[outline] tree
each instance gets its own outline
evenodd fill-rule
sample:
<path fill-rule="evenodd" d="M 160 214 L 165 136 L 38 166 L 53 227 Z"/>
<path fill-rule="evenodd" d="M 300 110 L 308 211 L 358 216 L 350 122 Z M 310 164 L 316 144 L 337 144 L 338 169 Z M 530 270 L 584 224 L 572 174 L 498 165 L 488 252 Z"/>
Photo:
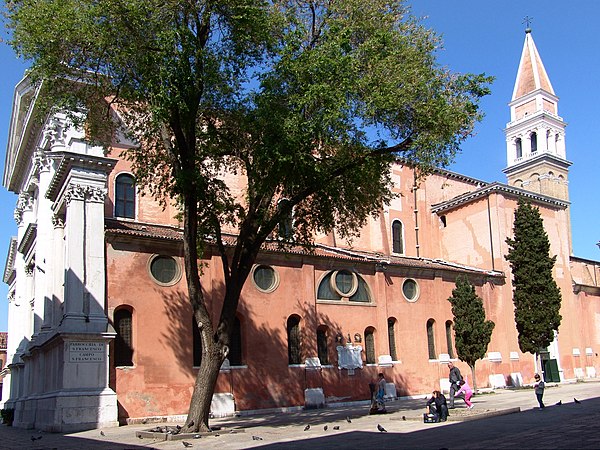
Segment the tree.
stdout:
<path fill-rule="evenodd" d="M 513 282 L 513 299 L 515 306 L 515 320 L 518 333 L 519 346 L 522 352 L 528 352 L 535 355 L 541 350 L 547 348 L 554 339 L 554 333 L 558 328 L 562 319 L 560 314 L 561 298 L 560 290 L 552 276 L 556 256 L 550 257 L 550 242 L 544 229 L 543 222 L 538 208 L 532 206 L 530 202 L 520 197 L 516 211 L 513 229 L 513 237 L 506 240 L 509 247 L 509 253 L 505 257 L 511 266 Z"/>
<path fill-rule="evenodd" d="M 294 213 L 294 234 L 283 236 L 282 244 L 310 244 L 316 230 L 351 236 L 392 197 L 388 164 L 399 156 L 424 174 L 433 167 L 448 164 L 480 118 L 479 99 L 488 93 L 489 76 L 456 74 L 436 64 L 435 51 L 441 44 L 439 38 L 409 15 L 409 10 L 400 0 L 288 1 L 222 0 L 218 1 L 124 0 L 21 0 L 7 2 L 7 17 L 16 53 L 32 61 L 31 76 L 43 81 L 52 106 L 75 112 L 70 118 L 76 123 L 84 121 L 90 136 L 109 146 L 113 128 L 120 126 L 141 145 L 125 154 L 132 162 L 137 180 L 158 198 L 179 200 L 183 218 L 184 261 L 189 298 L 202 338 L 202 358 L 184 431 L 206 430 L 211 399 L 221 364 L 227 355 L 230 335 L 242 288 L 263 243 L 277 233 L 277 225 Z M 200 281 L 198 259 L 207 241 L 220 253 L 226 287 L 218 320 L 212 322 Z M 242 194 L 228 190 L 223 173 L 245 178 L 246 188 Z M 234 244 L 227 244 L 222 235 L 233 230 L 237 236 Z"/>
<path fill-rule="evenodd" d="M 485 311 L 482 299 L 475 293 L 475 288 L 471 283 L 466 276 L 458 276 L 456 282 L 456 286 L 451 295 L 448 299 L 452 306 L 452 311 L 454 318 L 455 342 L 457 354 L 459 359 L 467 363 L 471 369 L 473 384 L 473 389 L 476 390 L 475 363 L 484 357 L 491 338 L 492 332 L 495 326 L 494 322 L 490 320 L 486 320 Z"/>

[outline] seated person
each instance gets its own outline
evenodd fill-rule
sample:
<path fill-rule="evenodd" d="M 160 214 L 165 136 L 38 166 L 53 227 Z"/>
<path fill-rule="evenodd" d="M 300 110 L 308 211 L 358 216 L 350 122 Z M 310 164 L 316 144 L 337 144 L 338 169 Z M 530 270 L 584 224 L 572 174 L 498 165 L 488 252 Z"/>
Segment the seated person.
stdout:
<path fill-rule="evenodd" d="M 435 415 L 439 418 L 439 421 L 446 421 L 448 416 L 448 409 L 445 396 L 439 391 L 435 390 L 433 393 L 432 397 L 428 400 L 426 405 L 428 409 L 428 413 Z"/>

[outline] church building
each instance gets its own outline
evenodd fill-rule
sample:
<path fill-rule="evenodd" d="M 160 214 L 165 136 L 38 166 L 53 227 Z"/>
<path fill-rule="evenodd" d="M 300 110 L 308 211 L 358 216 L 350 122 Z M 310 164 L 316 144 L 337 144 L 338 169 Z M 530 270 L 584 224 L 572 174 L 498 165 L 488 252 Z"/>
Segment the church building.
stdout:
<path fill-rule="evenodd" d="M 370 382 L 384 372 L 390 397 L 421 396 L 436 388 L 447 389 L 448 362 L 452 361 L 471 382 L 469 366 L 456 358 L 450 297 L 458 275 L 466 275 L 483 301 L 487 318 L 496 323 L 486 356 L 476 364 L 476 386 L 498 388 L 532 383 L 534 373 L 541 370 L 548 383 L 594 378 L 600 368 L 600 262 L 572 256 L 568 182 L 569 168 L 564 121 L 559 115 L 559 102 L 531 35 L 527 29 L 506 125 L 506 182 L 489 182 L 441 169 L 418 181 L 412 168 L 399 161 L 389 166 L 397 197 L 366 225 L 350 245 L 332 233 L 316 236 L 315 251 L 283 250 L 274 242 L 266 243 L 242 292 L 229 357 L 222 366 L 212 404 L 213 415 L 299 408 L 368 400 Z M 120 156 L 127 142 L 106 149 L 86 143 L 83 131 L 72 126 L 60 111 L 41 121 L 35 119 L 43 89 L 26 77 L 16 86 L 3 179 L 4 187 L 19 195 L 15 209 L 16 235 L 11 241 L 2 281 L 8 284 L 9 328 L 1 407 L 14 410 L 14 426 L 64 432 L 150 420 L 185 420 L 201 356 L 199 336 L 192 318 L 183 269 L 182 226 L 175 206 L 161 207 L 137 185 L 129 162 Z M 539 208 L 556 259 L 553 274 L 562 294 L 562 322 L 552 344 L 541 353 L 542 367 L 536 367 L 535 356 L 520 352 L 514 318 L 513 290 L 506 238 L 512 236 L 514 213 L 521 196 Z M 202 281 L 212 314 L 217 318 L 224 288 L 219 256 L 208 247 L 202 256 Z"/>

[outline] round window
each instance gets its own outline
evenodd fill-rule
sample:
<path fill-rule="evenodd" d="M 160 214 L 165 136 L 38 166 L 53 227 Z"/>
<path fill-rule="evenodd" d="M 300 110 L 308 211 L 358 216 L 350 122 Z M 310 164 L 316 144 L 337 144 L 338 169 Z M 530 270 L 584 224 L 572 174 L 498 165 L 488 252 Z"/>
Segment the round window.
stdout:
<path fill-rule="evenodd" d="M 403 294 L 409 302 L 414 302 L 418 300 L 419 294 L 419 289 L 418 285 L 416 281 L 412 279 L 406 279 L 403 284 L 402 288 Z"/>
<path fill-rule="evenodd" d="M 151 275 L 158 284 L 165 285 L 172 285 L 179 281 L 181 274 L 179 266 L 177 262 L 173 257 L 157 255 L 152 257 L 149 263 L 149 270 Z"/>
<path fill-rule="evenodd" d="M 253 279 L 256 286 L 260 291 L 266 292 L 270 292 L 274 291 L 277 287 L 279 281 L 277 273 L 272 267 L 264 265 L 259 265 L 254 268 L 253 275 Z"/>
<path fill-rule="evenodd" d="M 355 294 L 358 288 L 358 282 L 356 274 L 346 270 L 340 270 L 333 273 L 330 283 L 333 290 L 343 297 L 350 297 Z"/>

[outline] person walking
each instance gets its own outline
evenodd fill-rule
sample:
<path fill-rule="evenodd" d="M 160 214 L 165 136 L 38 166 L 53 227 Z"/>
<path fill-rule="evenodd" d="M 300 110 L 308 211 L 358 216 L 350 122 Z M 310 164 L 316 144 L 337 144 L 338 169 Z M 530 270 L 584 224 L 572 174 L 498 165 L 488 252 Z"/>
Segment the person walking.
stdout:
<path fill-rule="evenodd" d="M 536 373 L 534 377 L 535 378 L 535 382 L 534 386 L 535 394 L 537 398 L 539 405 L 540 409 L 546 408 L 543 402 L 543 396 L 545 387 L 545 383 L 541 379 L 540 375 Z"/>
<path fill-rule="evenodd" d="M 448 364 L 449 371 L 450 393 L 449 409 L 454 409 L 454 401 L 456 393 L 459 389 L 458 382 L 462 380 L 463 378 L 461 374 L 459 369 L 450 361 Z"/>

